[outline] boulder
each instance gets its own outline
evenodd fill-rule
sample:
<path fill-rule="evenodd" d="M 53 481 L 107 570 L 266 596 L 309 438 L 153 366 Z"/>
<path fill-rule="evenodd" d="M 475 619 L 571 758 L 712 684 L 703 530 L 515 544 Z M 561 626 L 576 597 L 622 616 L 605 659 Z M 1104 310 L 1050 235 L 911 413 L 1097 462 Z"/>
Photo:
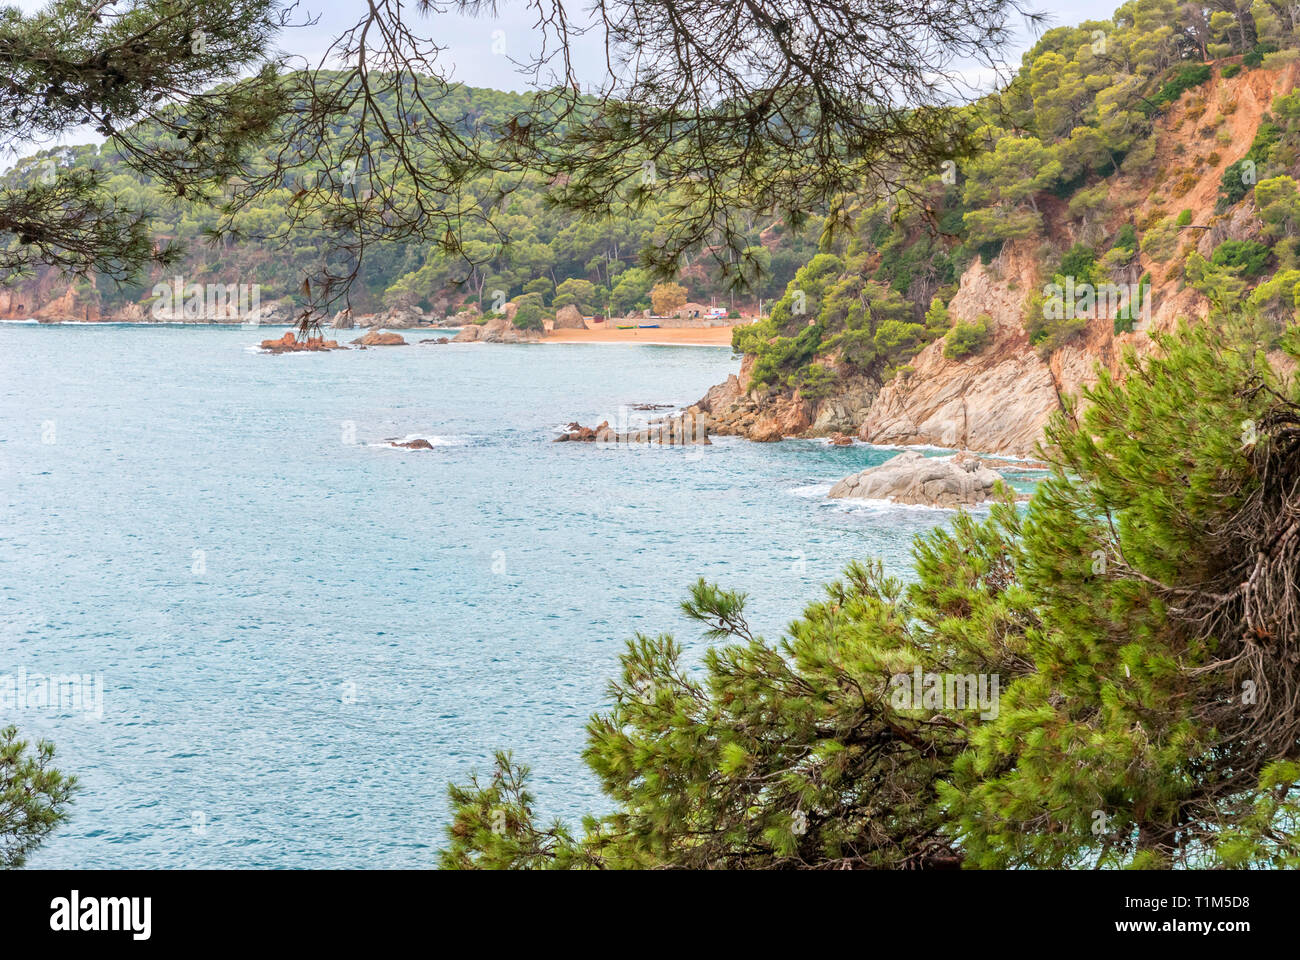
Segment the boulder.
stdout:
<path fill-rule="evenodd" d="M 945 458 L 927 457 L 917 451 L 906 451 L 878 466 L 866 469 L 848 477 L 833 486 L 829 494 L 831 498 L 890 500 L 896 503 L 945 507 L 969 506 L 983 502 L 993 496 L 994 487 L 1002 479 L 998 473 L 983 466 L 982 461 L 968 455 Z"/>
<path fill-rule="evenodd" d="M 504 304 L 501 315 L 490 317 L 482 328 L 481 340 L 494 343 L 525 343 L 540 342 L 542 334 L 539 330 L 526 330 L 515 327 L 513 321 L 519 305 L 514 302 Z"/>
<path fill-rule="evenodd" d="M 481 316 L 481 312 L 476 304 L 471 303 L 460 310 L 450 319 L 451 325 L 460 326 L 467 326 L 476 323 Z"/>
<path fill-rule="evenodd" d="M 492 333 L 485 338 L 488 342 L 507 343 L 535 343 L 540 342 L 542 338 L 541 331 L 531 330 L 522 330 L 512 326 L 503 330 Z"/>
<path fill-rule="evenodd" d="M 379 314 L 377 326 L 392 329 L 405 329 L 424 325 L 426 320 L 424 314 L 416 307 L 406 304 L 398 304 Z"/>
<path fill-rule="evenodd" d="M 586 329 L 586 325 L 581 313 L 576 306 L 569 304 L 559 309 L 554 317 L 553 329 Z"/>
<path fill-rule="evenodd" d="M 350 309 L 345 308 L 337 312 L 332 319 L 331 326 L 335 329 L 352 329 L 356 326 Z"/>
<path fill-rule="evenodd" d="M 245 318 L 247 323 L 252 326 L 277 325 L 290 322 L 294 309 L 292 302 L 285 300 L 275 300 L 268 303 L 262 304 Z"/>
<path fill-rule="evenodd" d="M 786 434 L 781 425 L 775 418 L 769 416 L 756 419 L 748 428 L 747 438 L 755 442 L 768 443 L 781 441 Z"/>
<path fill-rule="evenodd" d="M 482 339 L 483 327 L 475 324 L 471 323 L 460 330 L 452 339 L 453 342 L 474 342 Z"/>
<path fill-rule="evenodd" d="M 364 346 L 408 345 L 406 341 L 400 334 L 388 333 L 372 329 L 361 337 L 350 342 Z"/>

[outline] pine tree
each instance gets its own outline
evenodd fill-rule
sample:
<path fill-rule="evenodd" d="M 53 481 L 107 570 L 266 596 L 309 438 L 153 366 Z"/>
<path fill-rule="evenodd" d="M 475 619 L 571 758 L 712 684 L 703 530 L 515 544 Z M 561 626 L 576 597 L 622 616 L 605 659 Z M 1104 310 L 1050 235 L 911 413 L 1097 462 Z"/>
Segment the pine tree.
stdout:
<path fill-rule="evenodd" d="M 1123 379 L 1107 375 L 1053 419 L 1043 447 L 1052 469 L 1022 513 L 1012 500 L 995 505 L 981 522 L 965 514 L 916 541 L 909 584 L 888 578 L 876 564 L 852 563 L 775 645 L 752 635 L 744 617 L 745 597 L 700 581 L 683 607 L 717 642 L 694 673 L 673 638 L 639 636 L 630 644 L 609 712 L 591 719 L 584 758 L 615 805 L 614 814 L 585 821 L 583 837 L 533 824 L 522 772 L 503 756 L 488 787 L 453 788 L 452 844 L 443 863 L 458 866 L 866 867 L 870 868 L 1293 865 L 1299 863 L 1300 631 L 1300 386 L 1276 377 L 1246 323 L 1224 321 L 1161 337 L 1158 356 L 1127 355 Z M 897 697 L 907 677 L 997 677 L 999 694 L 991 710 Z M 1300 335 L 1293 329 L 1281 341 L 1290 358 L 1300 357 Z M 504 826 L 489 837 L 482 831 L 492 815 Z"/>
<path fill-rule="evenodd" d="M 29 750 L 28 742 L 18 739 L 17 727 L 0 728 L 0 868 L 22 867 L 28 856 L 54 828 L 66 819 L 68 805 L 76 788 L 76 778 L 64 776 L 51 766 L 55 747 L 43 741 L 37 744 L 34 752 Z"/>

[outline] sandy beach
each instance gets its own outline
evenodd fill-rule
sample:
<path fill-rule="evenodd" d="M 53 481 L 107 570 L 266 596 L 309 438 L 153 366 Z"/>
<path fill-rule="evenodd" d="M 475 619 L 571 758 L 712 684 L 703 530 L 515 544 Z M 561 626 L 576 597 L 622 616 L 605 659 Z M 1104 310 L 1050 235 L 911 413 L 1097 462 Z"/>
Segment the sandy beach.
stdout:
<path fill-rule="evenodd" d="M 545 334 L 542 343 L 630 343 L 654 345 L 730 346 L 732 339 L 732 327 L 691 328 L 621 329 L 612 326 L 608 329 L 586 330 L 564 329 Z"/>

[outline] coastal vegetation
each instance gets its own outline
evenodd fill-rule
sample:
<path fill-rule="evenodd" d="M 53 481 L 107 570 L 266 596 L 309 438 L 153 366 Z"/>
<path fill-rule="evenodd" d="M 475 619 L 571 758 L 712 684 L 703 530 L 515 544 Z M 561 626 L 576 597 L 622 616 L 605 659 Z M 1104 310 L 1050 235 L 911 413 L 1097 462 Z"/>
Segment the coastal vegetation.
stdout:
<path fill-rule="evenodd" d="M 1300 135 L 1297 93 L 1279 96 L 1268 105 L 1248 153 L 1223 170 L 1215 233 L 1223 238 L 1210 257 L 1194 251 L 1191 210 L 1138 223 L 1116 201 L 1118 184 L 1144 182 L 1148 193 L 1180 192 L 1179 181 L 1209 161 L 1192 157 L 1156 167 L 1162 117 L 1185 98 L 1190 99 L 1191 140 L 1217 143 L 1234 105 L 1224 100 L 1212 114 L 1211 80 L 1263 68 L 1263 53 L 1294 51 L 1299 41 L 1289 18 L 1266 3 L 1229 5 L 1204 22 L 1198 7 L 1169 0 L 1135 0 L 1119 7 L 1112 18 L 1047 30 L 1003 90 L 958 110 L 975 149 L 933 168 L 911 193 L 880 196 L 858 193 L 844 200 L 845 217 L 829 217 L 818 254 L 789 284 L 767 320 L 735 332 L 735 348 L 753 358 L 753 387 L 793 394 L 800 386 L 803 368 L 814 362 L 846 385 L 865 374 L 886 379 L 929 343 L 943 338 L 949 356 L 948 319 L 938 311 L 950 302 L 967 267 L 977 260 L 991 265 L 1008 244 L 1036 242 L 1039 274 L 1045 281 L 1095 287 L 1139 282 L 1141 253 L 1165 265 L 1161 288 L 1184 281 L 1221 301 L 1246 302 L 1253 287 L 1294 255 L 1294 190 Z M 1050 316 L 1036 290 L 1026 291 L 1024 326 L 1030 341 L 1045 358 L 1075 340 L 1087 329 L 1087 316 Z M 1254 237 L 1231 235 L 1231 210 L 1254 199 L 1271 232 L 1267 246 Z M 1115 333 L 1131 332 L 1134 318 L 1115 315 Z M 873 351 L 858 348 L 883 330 L 882 343 Z M 968 327 L 978 324 L 972 315 L 960 319 Z"/>
<path fill-rule="evenodd" d="M 8 276 L 52 265 L 93 283 L 96 277 L 137 286 L 132 301 L 144 296 L 146 272 L 176 266 L 184 241 L 202 236 L 212 250 L 189 265 L 206 275 L 236 269 L 244 282 L 265 282 L 273 295 L 299 296 L 303 325 L 317 324 L 341 304 L 363 309 L 388 296 L 434 301 L 447 289 L 511 297 L 536 278 L 585 278 L 613 293 L 620 270 L 638 266 L 664 281 L 703 261 L 701 283 L 760 292 L 767 277 L 805 258 L 778 248 L 820 225 L 834 199 L 865 184 L 906 183 L 912 170 L 938 165 L 963 135 L 945 104 L 960 94 L 961 64 L 997 65 L 1018 0 L 903 0 L 888 24 L 846 13 L 838 0 L 810 0 L 794 10 L 660 0 L 622 0 L 589 10 L 559 2 L 533 28 L 534 53 L 502 59 L 534 82 L 526 95 L 471 91 L 454 81 L 442 48 L 399 5 L 367 4 L 312 66 L 275 46 L 294 37 L 296 6 L 275 0 L 133 0 L 119 4 L 56 0 L 35 14 L 7 11 L 0 21 L 0 50 L 11 76 L 0 88 L 0 137 L 27 150 L 82 122 L 104 137 L 103 146 L 51 151 L 26 161 L 0 196 Z M 574 36 L 603 37 L 605 71 L 580 79 L 569 53 Z M 458 0 L 448 8 L 475 15 L 480 4 Z"/>
<path fill-rule="evenodd" d="M 0 730 L 0 869 L 23 866 L 28 856 L 68 815 L 68 809 L 77 785 L 76 778 L 63 775 L 52 766 L 55 751 L 53 745 L 43 741 L 33 746 L 19 738 L 17 727 L 8 726 Z"/>
<path fill-rule="evenodd" d="M 663 207 L 652 197 L 639 211 L 628 208 L 597 222 L 553 208 L 553 193 L 541 177 L 524 177 L 499 207 L 494 223 L 466 221 L 459 240 L 469 256 L 450 255 L 421 240 L 392 241 L 369 253 L 350 290 L 354 313 L 407 304 L 441 316 L 453 313 L 464 303 L 491 311 L 493 303 L 532 294 L 547 315 L 570 303 L 586 315 L 626 314 L 651 308 L 655 275 L 640 264 L 640 253 L 662 230 Z M 3 178 L 11 189 L 32 186 L 49 168 L 92 171 L 98 182 L 122 207 L 150 211 L 142 226 L 174 248 L 174 260 L 118 283 L 97 268 L 79 289 L 79 301 L 108 314 L 133 304 L 150 305 L 152 286 L 181 273 L 190 282 L 243 282 L 259 284 L 262 303 L 287 297 L 300 307 L 311 300 L 301 281 L 316 268 L 319 247 L 302 236 L 288 241 L 295 184 L 269 190 L 230 216 L 227 237 L 215 246 L 207 241 L 226 216 L 221 207 L 204 199 L 169 196 L 167 185 L 148 173 L 135 170 L 111 144 L 52 148 L 20 160 Z M 815 248 L 816 217 L 806 231 L 785 230 L 774 216 L 753 218 L 749 243 L 763 252 L 764 271 L 737 292 L 698 245 L 685 253 L 677 279 L 695 301 L 751 304 L 782 289 Z M 529 105 L 526 95 L 464 87 L 440 100 L 438 112 L 466 134 L 499 126 Z M 486 204 L 494 191 L 493 176 L 486 174 L 465 185 L 467 190 Z M 31 270 L 28 282 L 34 289 L 51 268 Z M 380 105 L 393 111 L 391 99 L 384 97 Z"/>
<path fill-rule="evenodd" d="M 628 645 L 607 709 L 589 721 L 584 758 L 612 804 L 612 813 L 588 816 L 579 828 L 539 821 L 526 767 L 502 753 L 490 774 L 450 788 L 453 816 L 441 865 L 453 868 L 895 868 L 1300 867 L 1300 720 L 1293 660 L 1300 645 L 1300 607 L 1291 588 L 1300 558 L 1294 503 L 1300 432 L 1300 387 L 1276 373 L 1248 333 L 1229 325 L 1199 327 L 1161 338 L 1158 356 L 1128 356 L 1124 378 L 1106 377 L 1052 420 L 1045 439 L 1050 472 L 1022 513 L 1010 498 L 979 519 L 965 514 L 915 541 L 906 577 L 888 577 L 876 561 L 853 561 L 775 642 L 753 634 L 745 618 L 746 596 L 700 580 L 681 608 L 715 643 L 695 670 L 672 635 L 637 635 Z M 942 696 L 955 682 L 968 696 L 954 704 Z M 1282 346 L 1287 358 L 1300 358 L 1294 333 Z"/>
<path fill-rule="evenodd" d="M 943 65 L 921 56 L 941 37 L 947 56 L 971 56 L 1005 38 L 1006 1 L 915 3 L 912 32 L 841 23 L 830 0 L 805 5 L 817 31 L 763 19 L 749 4 L 615 3 L 614 37 L 642 52 L 649 69 L 593 92 L 565 82 L 529 95 L 459 88 L 435 69 L 436 55 L 376 5 L 365 15 L 396 38 L 378 70 L 290 70 L 270 56 L 278 6 L 252 0 L 173 6 L 145 0 L 101 26 L 99 5 L 59 0 L 46 15 L 0 17 L 0 48 L 12 75 L 0 84 L 0 119 L 11 135 L 56 134 L 89 115 L 106 142 L 37 152 L 6 173 L 0 205 L 8 279 L 40 285 L 62 270 L 80 299 L 146 304 L 153 282 L 180 268 L 192 279 L 254 279 L 318 324 L 331 305 L 499 308 L 513 300 L 515 328 L 537 331 L 556 310 L 668 313 L 695 299 L 774 298 L 766 317 L 734 330 L 750 396 L 828 403 L 846 386 L 909 380 L 927 348 L 957 366 L 987 357 L 999 319 L 954 303 L 974 272 L 1016 295 L 1017 334 L 1047 366 L 1087 336 L 1091 317 L 1050 309 L 1047 295 L 1002 277 L 1012 251 L 1032 251 L 1032 275 L 1062 287 L 1191 290 L 1209 304 L 1203 318 L 1141 342 L 1133 301 L 1102 318 L 1121 360 L 1074 396 L 1062 392 L 1041 444 L 1048 475 L 1023 505 L 1009 493 L 980 517 L 966 513 L 914 540 L 910 567 L 892 576 L 875 560 L 856 560 L 774 641 L 750 629 L 746 595 L 700 579 L 680 608 L 713 644 L 696 665 L 671 634 L 638 634 L 628 643 L 605 710 L 590 719 L 584 756 L 611 808 L 576 825 L 541 820 L 527 767 L 502 752 L 491 771 L 450 787 L 451 817 L 440 865 L 450 868 L 1049 868 L 1300 867 L 1300 603 L 1297 599 L 1300 364 L 1300 93 L 1271 98 L 1242 157 L 1225 163 L 1236 104 L 1213 87 L 1291 68 L 1300 40 L 1287 12 L 1271 2 L 1228 3 L 1213 12 L 1174 0 L 1130 0 L 1112 18 L 1046 30 L 1003 89 L 964 106 L 943 95 Z M 63 818 L 75 785 L 9 729 L 0 747 L 0 865 L 17 865 Z M 1138 181 L 1157 202 L 1140 218 L 1118 200 L 1117 185 Z M 1192 192 L 1212 170 L 1213 216 L 1197 224 Z M 1177 110 L 1183 131 L 1172 146 L 1162 125 Z"/>

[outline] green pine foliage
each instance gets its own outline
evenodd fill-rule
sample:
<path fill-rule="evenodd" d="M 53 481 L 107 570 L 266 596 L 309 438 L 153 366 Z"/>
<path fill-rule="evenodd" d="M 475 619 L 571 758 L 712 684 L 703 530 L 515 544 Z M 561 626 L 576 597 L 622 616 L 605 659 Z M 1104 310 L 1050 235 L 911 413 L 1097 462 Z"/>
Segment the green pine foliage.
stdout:
<path fill-rule="evenodd" d="M 658 237 L 668 203 L 657 195 L 610 218 L 591 219 L 556 207 L 553 187 L 539 177 L 526 177 L 502 199 L 499 184 L 486 174 L 468 185 L 473 202 L 483 207 L 501 206 L 491 225 L 466 217 L 460 228 L 461 253 L 449 254 L 425 242 L 395 240 L 371 246 L 351 295 L 355 313 L 405 301 L 444 314 L 468 300 L 483 308 L 500 289 L 508 299 L 532 291 L 528 284 L 545 279 L 549 306 L 552 293 L 588 314 L 603 312 L 607 304 L 620 314 L 650 307 L 648 292 L 656 279 L 641 264 L 641 252 Z M 318 267 L 320 244 L 296 239 L 288 231 L 295 190 L 290 182 L 234 213 L 229 238 L 214 246 L 209 235 L 224 222 L 224 210 L 201 197 L 181 197 L 128 165 L 125 158 L 105 145 L 55 147 L 22 159 L 0 178 L 0 187 L 31 189 L 46 205 L 67 202 L 66 192 L 77 184 L 111 199 L 113 208 L 147 211 L 136 226 L 111 224 L 123 240 L 148 247 L 160 238 L 170 252 L 165 266 L 139 271 L 100 271 L 86 296 L 106 312 L 145 300 L 156 282 L 167 282 L 178 273 L 198 281 L 260 283 L 262 302 L 285 296 L 301 304 L 300 277 Z M 813 253 L 822 218 L 813 215 L 805 230 L 769 231 L 775 218 L 755 218 L 752 258 L 758 265 L 748 271 L 744 295 L 767 298 L 777 295 Z M 485 89 L 454 87 L 439 96 L 432 110 L 460 136 L 502 127 L 530 106 L 527 95 Z M 727 280 L 707 262 L 693 269 L 688 283 L 692 299 L 724 298 L 731 291 Z M 59 172 L 58 191 L 41 191 L 41 174 L 51 168 Z M 28 280 L 35 285 L 54 279 L 48 270 L 36 270 Z M 161 139 L 142 127 L 139 136 L 147 145 Z M 32 215 L 48 217 L 48 211 L 38 204 Z M 397 113 L 391 94 L 382 102 Z M 403 185 L 402 173 L 394 172 L 395 183 Z M 557 290 L 571 280 L 579 286 Z"/>
<path fill-rule="evenodd" d="M 1215 249 L 1211 257 L 1211 262 L 1214 266 L 1228 268 L 1241 277 L 1254 278 L 1262 274 L 1271 256 L 1270 248 L 1264 244 L 1249 240 L 1226 240 Z"/>
<path fill-rule="evenodd" d="M 1164 83 L 1149 103 L 1147 112 L 1155 112 L 1161 108 L 1178 101 L 1186 91 L 1203 84 L 1209 80 L 1212 74 L 1212 68 L 1207 64 L 1197 64 L 1180 67 L 1169 80 Z"/>
<path fill-rule="evenodd" d="M 1123 379 L 1107 376 L 1053 419 L 1043 443 L 1051 473 L 1024 508 L 1007 499 L 979 520 L 966 514 L 916 540 L 907 579 L 888 578 L 878 564 L 853 562 L 775 643 L 753 634 L 745 617 L 746 597 L 700 581 L 682 608 L 714 643 L 694 670 L 676 639 L 641 635 L 630 643 L 607 710 L 591 719 L 584 757 L 614 806 L 611 814 L 586 818 L 581 833 L 535 823 L 522 769 L 502 754 L 489 781 L 451 788 L 453 818 L 443 865 L 461 867 L 995 868 L 1289 866 L 1300 864 L 1300 681 L 1291 664 L 1300 653 L 1300 604 L 1290 587 L 1300 570 L 1291 494 L 1300 472 L 1300 386 L 1277 377 L 1241 323 L 1163 335 L 1156 357 L 1128 355 Z M 993 709 L 900 699 L 898 677 L 996 675 L 1000 692 Z M 1300 337 L 1290 336 L 1281 347 L 1300 359 Z"/>
<path fill-rule="evenodd" d="M 999 717 L 973 735 L 973 747 L 941 790 L 972 866 L 1209 866 L 1228 858 L 1241 866 L 1244 839 L 1295 854 L 1299 838 L 1283 816 L 1262 827 L 1252 809 L 1278 788 L 1275 765 L 1295 755 L 1294 713 L 1278 718 L 1257 696 L 1272 686 L 1290 636 L 1256 661 L 1239 598 L 1205 597 L 1202 591 L 1232 591 L 1257 563 L 1256 551 L 1278 549 L 1268 533 L 1238 530 L 1242 510 L 1258 502 L 1273 457 L 1291 458 L 1282 433 L 1265 437 L 1263 425 L 1288 416 L 1296 391 L 1283 395 L 1261 354 L 1205 326 L 1161 341 L 1165 355 L 1141 362 L 1130 355 L 1123 383 L 1105 375 L 1086 395 L 1085 412 L 1072 403 L 1048 428 L 1054 474 L 1038 489 L 1025 520 L 1019 578 L 1042 622 L 1030 635 L 1035 670 L 1008 690 Z M 1268 528 L 1275 502 L 1251 517 Z M 1268 729 L 1275 720 L 1287 730 L 1278 741 Z M 1280 609 L 1263 614 L 1271 626 Z M 1226 849 L 1225 830 L 1237 839 Z"/>
<path fill-rule="evenodd" d="M 67 819 L 69 806 L 77 786 L 76 777 L 66 777 L 53 767 L 54 747 L 43 740 L 30 750 L 28 742 L 18 738 L 17 727 L 10 726 L 0 730 L 0 869 L 21 867 L 50 832 Z"/>
<path fill-rule="evenodd" d="M 945 336 L 944 356 L 949 359 L 958 359 L 977 352 L 987 345 L 990 338 L 989 328 L 993 319 L 985 313 L 973 323 L 957 322 Z"/>

